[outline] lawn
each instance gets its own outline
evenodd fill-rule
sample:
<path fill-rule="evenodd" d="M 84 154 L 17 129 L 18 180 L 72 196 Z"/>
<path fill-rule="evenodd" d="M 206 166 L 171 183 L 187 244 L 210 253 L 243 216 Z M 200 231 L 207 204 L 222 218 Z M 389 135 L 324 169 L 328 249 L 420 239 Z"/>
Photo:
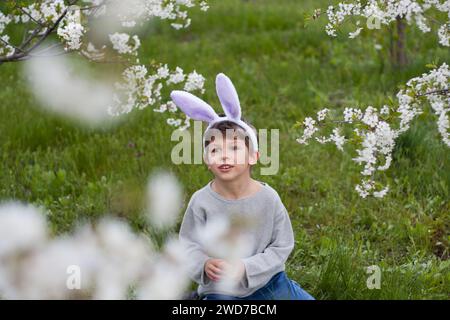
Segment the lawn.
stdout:
<path fill-rule="evenodd" d="M 263 176 L 256 167 L 254 178 L 266 182 L 277 190 L 289 212 L 295 233 L 296 245 L 286 264 L 286 272 L 317 299 L 450 299 L 450 151 L 440 139 L 433 116 L 428 113 L 401 137 L 394 153 L 394 163 L 383 177 L 392 189 L 384 199 L 361 199 L 354 189 L 360 169 L 353 164 L 351 153 L 343 153 L 332 146 L 316 144 L 300 145 L 294 140 L 301 134 L 293 125 L 324 107 L 342 109 L 347 106 L 381 106 L 394 98 L 400 84 L 427 71 L 427 62 L 450 62 L 449 48 L 437 47 L 434 37 L 409 28 L 407 45 L 410 63 L 402 69 L 391 67 L 385 51 L 379 52 L 373 47 L 376 42 L 387 48 L 389 40 L 382 32 L 351 40 L 344 35 L 332 40 L 324 31 L 325 20 L 311 21 L 306 28 L 302 17 L 317 7 L 326 7 L 327 1 L 269 0 L 248 1 L 238 0 L 214 0 L 206 13 L 193 10 L 191 28 L 176 31 L 163 22 L 154 22 L 144 33 L 140 55 L 142 62 L 159 61 L 191 71 L 195 70 L 206 78 L 204 99 L 220 110 L 214 86 L 215 75 L 222 71 L 231 78 L 238 91 L 244 115 L 256 128 L 280 129 L 280 168 L 276 175 Z M 0 66 L 0 200 L 16 199 L 46 206 L 53 233 L 58 234 L 72 230 L 77 224 L 109 214 L 128 219 L 134 228 L 161 242 L 164 236 L 153 230 L 142 216 L 141 196 L 150 173 L 159 167 L 174 172 L 184 187 L 186 204 L 193 192 L 206 184 L 212 177 L 205 165 L 174 165 L 169 157 L 176 142 L 170 140 L 173 128 L 166 124 L 167 115 L 154 112 L 151 107 L 134 111 L 119 125 L 111 129 L 84 129 L 39 109 L 23 78 L 21 63 L 7 63 Z M 381 289 L 368 289 L 366 268 L 375 264 L 381 269 Z M 177 233 L 179 225 L 170 231 Z"/>

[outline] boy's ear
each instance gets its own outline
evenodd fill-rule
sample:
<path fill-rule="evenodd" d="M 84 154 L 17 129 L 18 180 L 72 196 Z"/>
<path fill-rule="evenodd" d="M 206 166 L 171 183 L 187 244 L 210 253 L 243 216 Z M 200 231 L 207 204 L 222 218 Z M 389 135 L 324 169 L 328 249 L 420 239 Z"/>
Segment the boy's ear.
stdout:
<path fill-rule="evenodd" d="M 250 165 L 254 165 L 258 163 L 257 162 L 260 156 L 259 151 L 255 152 L 252 153 L 254 154 L 249 155 L 249 163 Z"/>

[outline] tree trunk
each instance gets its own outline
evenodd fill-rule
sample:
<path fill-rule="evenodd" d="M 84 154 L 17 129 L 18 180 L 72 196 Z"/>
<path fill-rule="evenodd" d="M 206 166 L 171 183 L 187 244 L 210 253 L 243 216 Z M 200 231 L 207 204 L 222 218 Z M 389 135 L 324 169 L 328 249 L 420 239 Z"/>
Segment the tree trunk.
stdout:
<path fill-rule="evenodd" d="M 397 17 L 396 22 L 396 29 L 395 31 L 391 29 L 390 50 L 391 63 L 397 67 L 403 67 L 407 65 L 408 61 L 406 50 L 406 34 L 405 32 L 406 26 L 405 22 L 403 18 Z"/>

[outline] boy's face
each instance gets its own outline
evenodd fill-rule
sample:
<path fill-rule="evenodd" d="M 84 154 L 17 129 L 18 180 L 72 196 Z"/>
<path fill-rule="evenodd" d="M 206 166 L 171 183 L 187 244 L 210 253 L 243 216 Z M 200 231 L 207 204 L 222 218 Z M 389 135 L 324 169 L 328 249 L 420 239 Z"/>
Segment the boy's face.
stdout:
<path fill-rule="evenodd" d="M 227 132 L 225 135 L 221 133 L 215 134 L 206 148 L 205 155 L 205 161 L 209 168 L 213 173 L 215 177 L 222 180 L 231 181 L 250 171 L 250 165 L 256 164 L 258 156 L 257 152 L 250 153 L 248 148 L 245 143 L 244 135 L 238 131 L 230 129 Z"/>

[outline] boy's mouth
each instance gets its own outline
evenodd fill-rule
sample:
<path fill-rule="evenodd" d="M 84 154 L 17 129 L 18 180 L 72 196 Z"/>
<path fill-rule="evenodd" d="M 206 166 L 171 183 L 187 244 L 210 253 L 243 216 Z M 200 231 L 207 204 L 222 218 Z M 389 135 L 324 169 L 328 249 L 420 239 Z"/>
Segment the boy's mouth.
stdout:
<path fill-rule="evenodd" d="M 234 167 L 232 166 L 227 164 L 223 164 L 218 167 L 222 172 L 226 172 L 232 169 Z"/>

